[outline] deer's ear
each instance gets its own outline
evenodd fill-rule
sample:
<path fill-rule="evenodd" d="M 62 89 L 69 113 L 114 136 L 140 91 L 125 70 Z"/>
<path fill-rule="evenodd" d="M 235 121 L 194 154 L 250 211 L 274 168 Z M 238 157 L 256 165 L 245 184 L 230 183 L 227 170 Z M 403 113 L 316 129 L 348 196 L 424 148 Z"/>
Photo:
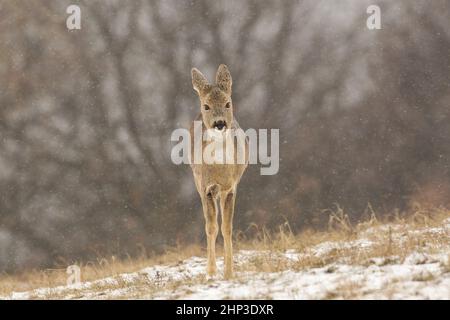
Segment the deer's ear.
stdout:
<path fill-rule="evenodd" d="M 191 71 L 193 88 L 197 91 L 198 94 L 201 94 L 210 87 L 210 86 L 207 79 L 206 78 L 198 69 L 194 68 Z"/>
<path fill-rule="evenodd" d="M 231 95 L 232 82 L 232 78 L 227 66 L 223 64 L 221 64 L 218 69 L 216 75 L 216 83 L 219 88 L 226 93 Z"/>

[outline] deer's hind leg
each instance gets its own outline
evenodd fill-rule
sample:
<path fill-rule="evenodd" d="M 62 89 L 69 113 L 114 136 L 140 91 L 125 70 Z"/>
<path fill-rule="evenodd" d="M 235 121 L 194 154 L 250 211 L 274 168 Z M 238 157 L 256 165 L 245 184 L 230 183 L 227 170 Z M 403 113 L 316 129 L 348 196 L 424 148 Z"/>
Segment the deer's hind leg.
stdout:
<path fill-rule="evenodd" d="M 217 213 L 217 205 L 216 205 L 218 190 L 218 186 L 210 186 L 204 193 L 201 197 L 205 220 L 205 229 L 207 237 L 207 273 L 211 276 L 215 274 L 217 269 L 216 264 L 215 245 L 218 232 Z"/>
<path fill-rule="evenodd" d="M 227 279 L 231 278 L 233 275 L 233 259 L 232 236 L 232 228 L 234 212 L 235 200 L 235 189 L 221 194 L 221 209 L 222 219 L 221 230 L 224 241 L 224 278 Z"/>

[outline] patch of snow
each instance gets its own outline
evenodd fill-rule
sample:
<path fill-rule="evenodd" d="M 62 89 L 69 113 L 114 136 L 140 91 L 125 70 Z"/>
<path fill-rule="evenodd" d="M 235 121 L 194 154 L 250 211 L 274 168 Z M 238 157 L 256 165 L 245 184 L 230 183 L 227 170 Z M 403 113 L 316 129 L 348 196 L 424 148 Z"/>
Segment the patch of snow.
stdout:
<path fill-rule="evenodd" d="M 66 299 L 112 299 L 121 297 L 133 299 L 331 299 L 450 299 L 449 246 L 433 250 L 433 254 L 415 251 L 402 260 L 399 256 L 372 257 L 363 265 L 350 264 L 344 259 L 337 259 L 331 264 L 321 267 L 300 269 L 288 268 L 280 272 L 266 272 L 238 271 L 234 279 L 227 281 L 222 279 L 223 259 L 218 259 L 218 275 L 209 280 L 205 275 L 206 261 L 205 257 L 192 257 L 176 264 L 152 266 L 133 273 L 127 273 L 89 282 L 52 288 L 41 288 L 26 292 L 14 292 L 2 299 L 24 299 L 62 297 Z M 367 250 L 377 243 L 364 237 L 350 241 L 326 241 L 301 252 L 292 249 L 282 252 L 243 250 L 236 252 L 234 259 L 237 269 L 246 264 L 262 257 L 266 261 L 278 261 L 282 259 L 289 265 L 311 256 L 325 257 L 335 250 L 350 249 Z M 390 231 L 394 241 L 402 241 L 405 230 L 402 226 L 383 226 L 383 232 Z M 447 219 L 442 227 L 419 229 L 410 232 L 423 233 L 430 232 L 441 234 L 450 230 L 450 219 Z M 374 226 L 362 234 L 366 236 L 377 234 Z M 154 289 L 147 290 L 143 283 Z M 177 284 L 171 288 L 167 284 Z"/>

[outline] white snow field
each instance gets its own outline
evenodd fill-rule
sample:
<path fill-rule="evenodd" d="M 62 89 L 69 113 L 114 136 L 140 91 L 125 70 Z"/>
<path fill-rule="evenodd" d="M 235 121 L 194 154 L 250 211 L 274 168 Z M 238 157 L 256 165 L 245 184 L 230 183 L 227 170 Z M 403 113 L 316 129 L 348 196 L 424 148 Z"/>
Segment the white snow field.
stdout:
<path fill-rule="evenodd" d="M 432 241 L 421 243 L 413 250 L 404 255 L 376 256 L 373 250 L 377 245 L 377 236 L 386 232 L 387 226 L 372 227 L 363 232 L 355 239 L 348 241 L 327 241 L 300 251 L 288 250 L 283 252 L 243 250 L 235 253 L 236 274 L 234 279 L 226 281 L 221 278 L 222 260 L 218 260 L 219 275 L 209 280 L 205 275 L 206 258 L 200 257 L 193 257 L 172 265 L 158 265 L 146 268 L 138 272 L 122 274 L 94 281 L 52 288 L 42 288 L 26 292 L 15 292 L 0 298 L 7 299 L 450 299 L 450 249 L 448 240 L 450 236 L 450 219 L 446 219 L 439 227 L 423 228 L 406 231 L 400 225 L 391 225 L 389 229 L 390 241 L 400 244 L 413 241 L 426 234 L 428 239 L 439 238 L 444 239 L 442 246 L 438 246 Z M 323 262 L 316 265 L 304 263 L 312 259 Z M 270 271 L 275 269 L 272 265 L 279 265 L 279 271 Z M 337 255 L 337 259 L 329 259 L 330 254 Z M 269 264 L 269 268 L 264 268 L 264 264 Z"/>

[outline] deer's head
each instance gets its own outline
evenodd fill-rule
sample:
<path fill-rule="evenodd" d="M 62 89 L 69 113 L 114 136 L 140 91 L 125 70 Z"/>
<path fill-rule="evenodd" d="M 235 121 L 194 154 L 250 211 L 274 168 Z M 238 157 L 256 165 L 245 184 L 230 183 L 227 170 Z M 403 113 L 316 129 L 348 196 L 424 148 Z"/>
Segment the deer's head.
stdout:
<path fill-rule="evenodd" d="M 220 131 L 231 128 L 233 117 L 233 108 L 231 98 L 231 94 L 232 80 L 231 75 L 226 65 L 221 64 L 218 69 L 216 75 L 216 80 L 215 84 L 210 84 L 206 78 L 198 69 L 194 68 L 192 70 L 192 81 L 194 89 L 197 91 L 200 101 L 202 120 L 207 129 L 216 129 Z"/>

